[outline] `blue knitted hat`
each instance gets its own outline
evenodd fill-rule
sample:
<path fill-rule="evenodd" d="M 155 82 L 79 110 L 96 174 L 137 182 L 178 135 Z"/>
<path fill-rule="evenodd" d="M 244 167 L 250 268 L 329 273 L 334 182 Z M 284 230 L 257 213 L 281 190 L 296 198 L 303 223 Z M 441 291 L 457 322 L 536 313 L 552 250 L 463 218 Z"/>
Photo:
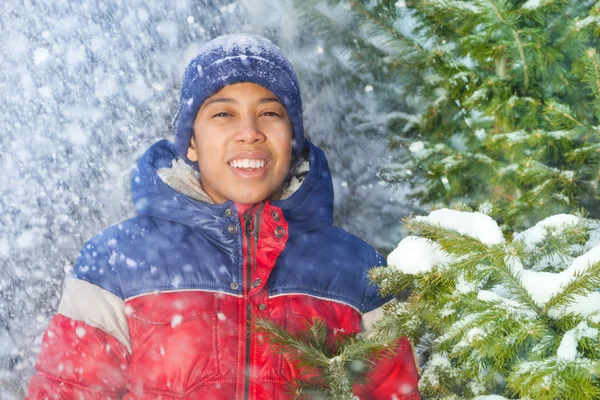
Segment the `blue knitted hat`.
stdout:
<path fill-rule="evenodd" d="M 297 78 L 290 63 L 276 46 L 267 39 L 255 35 L 236 34 L 217 37 L 202 47 L 199 55 L 194 58 L 186 68 L 182 83 L 179 108 L 175 124 L 175 146 L 178 153 L 187 163 L 197 169 L 197 163 L 192 162 L 186 157 L 192 135 L 195 118 L 204 101 L 223 87 L 236 83 L 251 82 L 264 87 L 274 93 L 282 102 L 290 118 L 293 130 L 292 163 L 297 159 L 304 145 L 304 136 L 301 97 Z"/>

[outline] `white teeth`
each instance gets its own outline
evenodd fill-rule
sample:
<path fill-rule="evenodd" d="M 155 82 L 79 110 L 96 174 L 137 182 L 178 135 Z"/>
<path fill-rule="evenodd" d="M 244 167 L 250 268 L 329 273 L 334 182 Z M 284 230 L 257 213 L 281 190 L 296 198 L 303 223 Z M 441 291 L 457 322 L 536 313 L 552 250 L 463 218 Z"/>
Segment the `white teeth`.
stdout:
<path fill-rule="evenodd" d="M 263 168 L 266 164 L 266 160 L 262 159 L 237 159 L 230 162 L 230 165 L 234 167 L 235 168 Z"/>

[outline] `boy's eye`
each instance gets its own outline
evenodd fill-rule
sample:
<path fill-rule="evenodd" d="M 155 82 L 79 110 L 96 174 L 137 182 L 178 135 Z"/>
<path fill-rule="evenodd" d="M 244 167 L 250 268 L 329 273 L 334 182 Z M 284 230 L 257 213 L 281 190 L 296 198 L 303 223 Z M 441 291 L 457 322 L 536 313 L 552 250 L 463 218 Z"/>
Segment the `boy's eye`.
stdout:
<path fill-rule="evenodd" d="M 212 116 L 214 117 L 212 118 L 217 117 L 227 117 L 233 115 L 227 112 L 220 112 L 218 113 Z"/>
<path fill-rule="evenodd" d="M 281 115 L 275 112 L 271 111 L 267 111 L 260 115 L 271 117 L 280 117 Z"/>

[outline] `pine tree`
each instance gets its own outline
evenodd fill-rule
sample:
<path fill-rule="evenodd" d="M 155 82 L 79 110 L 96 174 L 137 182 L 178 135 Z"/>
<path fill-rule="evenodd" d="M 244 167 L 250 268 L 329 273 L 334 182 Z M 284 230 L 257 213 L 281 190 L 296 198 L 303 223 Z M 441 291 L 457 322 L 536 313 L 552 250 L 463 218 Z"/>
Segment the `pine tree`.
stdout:
<path fill-rule="evenodd" d="M 383 294 L 393 294 L 408 288 L 412 290 L 407 302 L 388 303 L 375 330 L 384 337 L 406 335 L 415 344 L 426 345 L 428 352 L 421 376 L 419 391 L 424 398 L 453 399 L 495 394 L 517 399 L 600 399 L 600 286 L 600 225 L 598 221 L 565 214 L 549 217 L 526 231 L 509 236 L 508 240 L 492 218 L 480 212 L 470 212 L 466 205 L 461 205 L 462 211 L 445 209 L 434 211 L 427 217 L 414 217 L 406 221 L 407 228 L 416 235 L 405 238 L 388 258 L 389 266 L 371 269 L 372 279 L 380 285 Z"/>
<path fill-rule="evenodd" d="M 387 121 L 391 145 L 407 148 L 406 158 L 391 163 L 383 172 L 389 182 L 409 182 L 412 188 L 411 196 L 426 208 L 444 207 L 459 201 L 476 208 L 490 198 L 495 200 L 499 218 L 508 229 L 529 227 L 537 220 L 561 212 L 572 212 L 584 206 L 592 217 L 600 217 L 600 127 L 598 118 L 600 107 L 600 57 L 596 51 L 600 29 L 600 2 L 557 0 L 399 0 L 337 2 L 339 8 L 349 3 L 354 20 L 343 25 L 321 6 L 311 8 L 309 21 L 326 36 L 334 53 L 345 59 L 348 72 L 372 86 L 381 99 L 381 119 Z"/>

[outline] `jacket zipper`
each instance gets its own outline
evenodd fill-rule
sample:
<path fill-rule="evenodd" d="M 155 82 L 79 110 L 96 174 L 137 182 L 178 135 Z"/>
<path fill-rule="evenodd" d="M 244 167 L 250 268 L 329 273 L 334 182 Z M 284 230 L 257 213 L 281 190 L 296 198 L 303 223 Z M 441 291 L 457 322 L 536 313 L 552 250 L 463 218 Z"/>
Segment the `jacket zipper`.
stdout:
<path fill-rule="evenodd" d="M 254 225 L 252 219 L 252 215 L 256 207 L 256 204 L 243 214 L 244 223 L 244 227 L 246 238 L 246 290 L 246 310 L 247 314 L 246 319 L 246 346 L 245 369 L 244 400 L 249 400 L 250 372 L 251 321 L 252 311 L 249 296 L 249 292 L 251 288 L 252 280 L 252 270 L 256 263 L 255 256 L 253 261 L 252 254 L 253 244 L 256 249 L 260 225 L 260 214 L 265 203 L 261 203 L 258 207 L 255 218 Z M 254 235 L 255 241 L 251 241 Z"/>

